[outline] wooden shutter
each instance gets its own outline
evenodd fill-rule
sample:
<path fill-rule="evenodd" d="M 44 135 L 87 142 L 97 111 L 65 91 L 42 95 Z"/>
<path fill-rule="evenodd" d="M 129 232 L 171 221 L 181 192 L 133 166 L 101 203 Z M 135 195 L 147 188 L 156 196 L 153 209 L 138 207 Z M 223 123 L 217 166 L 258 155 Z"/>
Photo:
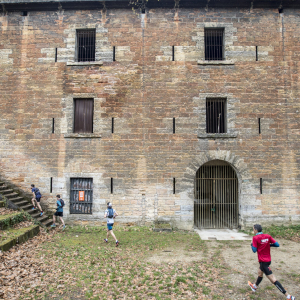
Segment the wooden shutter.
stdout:
<path fill-rule="evenodd" d="M 93 99 L 75 99 L 74 120 L 74 133 L 92 133 L 93 131 L 93 115 L 94 103 Z"/>

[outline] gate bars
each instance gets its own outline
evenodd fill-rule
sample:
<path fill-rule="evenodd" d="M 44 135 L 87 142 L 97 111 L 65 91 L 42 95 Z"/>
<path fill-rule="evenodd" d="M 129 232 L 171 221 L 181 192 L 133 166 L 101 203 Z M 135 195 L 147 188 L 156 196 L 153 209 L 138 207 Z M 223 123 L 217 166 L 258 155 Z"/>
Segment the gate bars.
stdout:
<path fill-rule="evenodd" d="M 194 215 L 195 225 L 199 228 L 237 228 L 238 224 L 238 180 L 235 172 L 231 166 L 227 165 L 204 165 L 197 171 L 195 180 Z"/>
<path fill-rule="evenodd" d="M 70 203 L 70 214 L 92 214 L 93 194 L 93 180 L 90 178 L 71 178 L 71 187 L 70 196 L 71 194 Z M 79 191 L 83 191 L 84 193 L 84 199 L 80 200 L 79 195 Z"/>

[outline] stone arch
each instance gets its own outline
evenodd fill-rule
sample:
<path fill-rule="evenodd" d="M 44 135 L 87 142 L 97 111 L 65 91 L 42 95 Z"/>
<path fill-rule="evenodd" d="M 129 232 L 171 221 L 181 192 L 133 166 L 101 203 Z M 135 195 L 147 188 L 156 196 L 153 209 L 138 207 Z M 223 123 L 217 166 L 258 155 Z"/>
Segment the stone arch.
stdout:
<path fill-rule="evenodd" d="M 219 160 L 227 162 L 234 170 L 238 178 L 238 185 L 239 199 L 238 199 L 240 215 L 239 218 L 239 224 L 242 225 L 243 221 L 243 207 L 248 204 L 249 200 L 249 192 L 254 190 L 252 178 L 248 170 L 248 166 L 244 159 L 235 155 L 235 154 L 228 150 L 213 150 L 204 152 L 198 154 L 194 159 L 187 167 L 184 173 L 181 191 L 185 193 L 185 197 L 191 199 L 190 203 L 192 204 L 194 201 L 194 181 L 196 173 L 201 166 L 210 161 Z"/>

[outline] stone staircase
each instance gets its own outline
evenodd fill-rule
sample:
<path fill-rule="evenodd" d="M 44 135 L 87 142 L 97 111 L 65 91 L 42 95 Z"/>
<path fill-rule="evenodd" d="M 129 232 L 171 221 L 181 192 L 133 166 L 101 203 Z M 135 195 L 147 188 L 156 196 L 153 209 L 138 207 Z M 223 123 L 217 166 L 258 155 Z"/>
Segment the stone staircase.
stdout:
<path fill-rule="evenodd" d="M 9 205 L 8 206 L 14 209 L 22 210 L 30 214 L 32 218 L 37 219 L 35 220 L 39 221 L 42 226 L 49 227 L 52 223 L 52 219 L 48 219 L 50 218 L 45 214 L 41 217 L 40 216 L 40 211 L 37 209 L 33 209 L 33 206 L 30 200 L 27 200 L 23 197 L 18 194 L 14 189 L 9 187 L 5 182 L 0 181 L 0 198 L 2 198 L 0 202 L 0 207 L 5 205 L 5 197 L 9 203 Z"/>

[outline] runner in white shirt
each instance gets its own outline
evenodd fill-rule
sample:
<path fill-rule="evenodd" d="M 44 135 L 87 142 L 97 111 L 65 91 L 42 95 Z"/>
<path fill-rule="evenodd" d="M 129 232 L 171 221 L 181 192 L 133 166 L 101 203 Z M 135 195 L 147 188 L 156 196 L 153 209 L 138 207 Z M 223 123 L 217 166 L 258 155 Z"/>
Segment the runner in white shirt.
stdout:
<path fill-rule="evenodd" d="M 105 211 L 104 218 L 107 218 L 107 238 L 103 240 L 107 243 L 108 242 L 108 238 L 109 234 L 110 233 L 115 240 L 116 242 L 116 248 L 119 244 L 119 242 L 114 234 L 112 229 L 114 224 L 114 220 L 118 215 L 116 211 L 112 207 L 112 205 L 109 201 L 107 204 L 107 208 Z"/>

